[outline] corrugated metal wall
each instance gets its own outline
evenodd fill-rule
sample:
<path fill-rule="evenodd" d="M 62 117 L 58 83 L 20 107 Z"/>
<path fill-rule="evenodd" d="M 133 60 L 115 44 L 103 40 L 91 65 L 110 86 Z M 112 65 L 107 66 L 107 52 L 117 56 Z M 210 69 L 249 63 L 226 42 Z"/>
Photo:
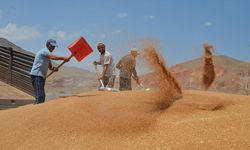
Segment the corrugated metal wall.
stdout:
<path fill-rule="evenodd" d="M 34 96 L 33 89 L 29 73 L 32 67 L 33 62 L 34 60 L 34 56 L 13 50 L 12 48 L 0 46 L 0 80 L 30 95 Z"/>

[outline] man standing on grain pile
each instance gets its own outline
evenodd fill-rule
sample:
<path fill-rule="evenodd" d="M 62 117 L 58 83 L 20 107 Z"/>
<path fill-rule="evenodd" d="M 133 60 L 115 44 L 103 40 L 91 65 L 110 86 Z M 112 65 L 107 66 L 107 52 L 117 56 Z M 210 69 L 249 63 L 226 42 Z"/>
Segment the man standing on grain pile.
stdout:
<path fill-rule="evenodd" d="M 103 69 L 102 73 L 98 80 L 99 80 L 103 81 L 104 87 L 111 88 L 115 87 L 114 86 L 116 76 L 115 71 L 115 65 L 114 60 L 112 56 L 112 54 L 107 51 L 106 52 L 106 47 L 104 43 L 101 42 L 97 44 L 97 48 L 100 54 L 100 59 L 98 61 L 94 61 L 93 63 L 95 66 L 98 65 L 102 65 Z"/>
<path fill-rule="evenodd" d="M 132 90 L 131 76 L 135 81 L 136 81 L 139 86 L 141 84 L 138 77 L 137 72 L 135 68 L 136 68 L 136 58 L 139 54 L 138 49 L 136 48 L 132 48 L 129 54 L 121 58 L 119 62 L 117 63 L 116 68 L 120 70 L 119 79 L 120 85 L 119 90 L 122 91 L 128 90 Z"/>
<path fill-rule="evenodd" d="M 33 64 L 30 74 L 31 75 L 31 79 L 35 94 L 35 99 L 34 104 L 36 104 L 43 103 L 45 100 L 45 91 L 44 89 L 46 77 L 48 69 L 52 70 L 53 71 L 57 71 L 59 70 L 55 67 L 52 67 L 51 59 L 54 60 L 63 60 L 67 62 L 69 61 L 69 58 L 68 57 L 64 57 L 56 56 L 51 54 L 56 47 L 58 47 L 58 46 L 55 40 L 51 39 L 48 39 L 46 43 L 46 47 L 42 49 L 36 54 Z"/>

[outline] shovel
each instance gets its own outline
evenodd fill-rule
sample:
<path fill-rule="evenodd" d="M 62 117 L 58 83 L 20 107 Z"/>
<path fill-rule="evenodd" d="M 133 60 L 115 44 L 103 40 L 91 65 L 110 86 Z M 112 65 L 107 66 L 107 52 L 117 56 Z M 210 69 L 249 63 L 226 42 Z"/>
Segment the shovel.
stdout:
<path fill-rule="evenodd" d="M 72 44 L 68 46 L 69 51 L 70 49 L 71 55 L 69 58 L 69 60 L 73 57 L 75 57 L 78 62 L 79 62 L 91 53 L 94 51 L 92 49 L 86 40 L 85 41 L 84 37 L 80 36 L 77 40 L 75 40 Z M 57 69 L 57 70 L 63 65 L 67 62 L 65 61 L 63 61 L 60 65 L 56 67 Z M 47 78 L 52 75 L 55 71 L 54 70 L 48 74 L 47 77 Z"/>
<path fill-rule="evenodd" d="M 56 67 L 57 70 L 67 62 L 65 61 L 64 60 L 61 64 Z M 55 71 L 54 70 L 52 71 L 48 74 L 46 78 L 47 78 L 52 75 Z M 70 60 L 74 55 L 72 54 L 68 59 Z"/>
<path fill-rule="evenodd" d="M 137 81 L 138 86 L 135 88 L 137 89 L 149 91 L 150 89 L 151 88 L 146 88 L 146 90 L 144 86 L 141 81 L 139 84 Z M 137 79 L 132 75 L 132 77 L 135 81 Z"/>
<path fill-rule="evenodd" d="M 149 88 L 145 88 L 143 84 L 141 83 L 139 84 L 138 85 L 137 89 L 139 89 L 149 91 L 151 89 Z"/>
<path fill-rule="evenodd" d="M 102 86 L 97 89 L 100 91 L 107 91 L 114 92 L 118 92 L 118 90 L 114 88 L 105 87 L 102 80 L 100 80 L 99 81 L 101 85 Z M 97 65 L 95 65 L 95 68 L 96 74 L 98 78 L 99 79 L 100 77 L 98 72 Z"/>
<path fill-rule="evenodd" d="M 104 86 L 103 82 L 100 78 L 97 67 L 97 65 L 95 65 L 95 69 L 96 75 L 100 83 L 101 83 L 101 87 L 98 88 L 99 91 L 105 91 L 106 89 Z M 101 80 L 99 80 L 99 79 L 100 79 Z"/>

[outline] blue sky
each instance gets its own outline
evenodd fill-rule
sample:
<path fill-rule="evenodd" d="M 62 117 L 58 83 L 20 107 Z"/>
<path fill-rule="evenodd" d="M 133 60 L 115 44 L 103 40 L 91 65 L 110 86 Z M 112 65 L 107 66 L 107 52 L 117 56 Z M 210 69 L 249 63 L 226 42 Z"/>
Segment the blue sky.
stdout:
<path fill-rule="evenodd" d="M 101 41 L 106 43 L 107 50 L 113 54 L 115 61 L 118 61 L 123 55 L 127 54 L 130 48 L 139 46 L 138 42 L 142 39 L 151 39 L 158 42 L 158 49 L 169 66 L 196 58 L 202 55 L 202 43 L 207 42 L 214 45 L 216 54 L 226 55 L 241 60 L 250 62 L 250 0 L 107 0 L 103 1 L 99 0 L 73 0 L 69 1 L 57 0 L 44 0 L 40 1 L 28 0 L 0 0 L 0 37 L 4 37 L 25 49 L 35 53 L 43 47 L 46 40 L 50 38 L 56 39 L 60 46 L 54 53 L 58 55 L 70 55 L 67 46 L 81 35 L 84 36 L 94 50 L 92 54 L 79 63 L 73 60 L 67 65 L 74 66 L 93 71 L 92 61 L 98 58 L 99 54 L 96 48 L 96 44 Z"/>

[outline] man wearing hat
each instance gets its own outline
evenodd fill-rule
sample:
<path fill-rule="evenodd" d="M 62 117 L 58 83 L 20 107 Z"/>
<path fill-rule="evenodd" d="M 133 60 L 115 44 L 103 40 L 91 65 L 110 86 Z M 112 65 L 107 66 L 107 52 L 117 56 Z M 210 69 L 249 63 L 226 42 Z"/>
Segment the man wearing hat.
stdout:
<path fill-rule="evenodd" d="M 58 69 L 54 67 L 52 67 L 51 59 L 54 60 L 60 60 L 69 61 L 69 58 L 65 57 L 56 56 L 51 54 L 54 50 L 58 46 L 55 40 L 51 39 L 48 39 L 46 43 L 46 47 L 42 49 L 36 54 L 33 64 L 30 74 L 31 75 L 31 79 L 35 94 L 35 99 L 34 104 L 36 104 L 43 103 L 45 100 L 45 91 L 44 89 L 46 77 L 48 69 L 52 70 L 53 71 L 58 71 Z"/>
<path fill-rule="evenodd" d="M 119 78 L 120 85 L 119 90 L 121 91 L 128 90 L 132 90 L 131 80 L 131 76 L 139 85 L 140 83 L 137 73 L 136 69 L 136 58 L 139 54 L 138 49 L 136 48 L 132 48 L 129 54 L 121 58 L 119 62 L 117 63 L 116 68 L 118 68 L 120 71 L 120 75 L 119 73 L 120 80 Z"/>

